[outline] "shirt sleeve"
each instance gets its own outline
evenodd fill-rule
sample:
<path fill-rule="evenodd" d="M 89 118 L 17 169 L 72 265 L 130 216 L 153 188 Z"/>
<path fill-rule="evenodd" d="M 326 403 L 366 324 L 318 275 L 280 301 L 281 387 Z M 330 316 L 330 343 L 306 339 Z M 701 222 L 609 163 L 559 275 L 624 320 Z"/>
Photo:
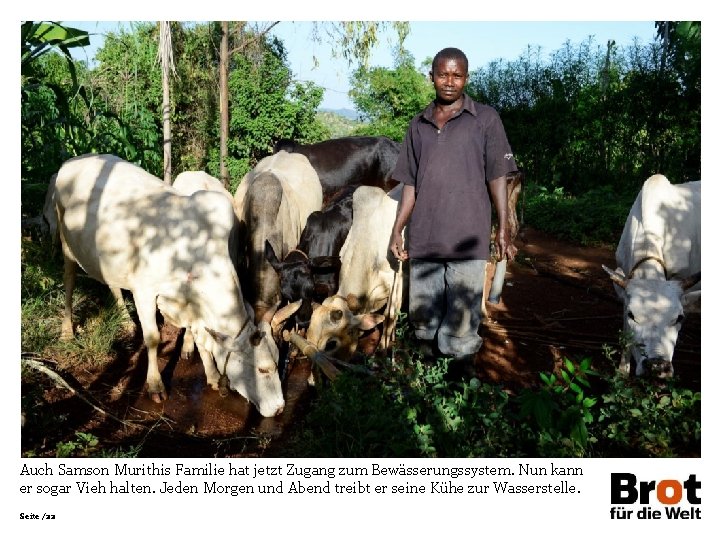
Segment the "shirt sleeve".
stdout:
<path fill-rule="evenodd" d="M 418 162 L 416 156 L 413 134 L 413 127 L 415 123 L 413 119 L 401 144 L 399 153 L 395 168 L 393 173 L 392 178 L 406 185 L 416 185 L 417 174 L 418 170 Z"/>
<path fill-rule="evenodd" d="M 493 109 L 491 113 L 491 117 L 488 123 L 485 142 L 485 150 L 486 180 L 490 181 L 517 170 L 517 166 L 501 120 L 498 113 Z"/>

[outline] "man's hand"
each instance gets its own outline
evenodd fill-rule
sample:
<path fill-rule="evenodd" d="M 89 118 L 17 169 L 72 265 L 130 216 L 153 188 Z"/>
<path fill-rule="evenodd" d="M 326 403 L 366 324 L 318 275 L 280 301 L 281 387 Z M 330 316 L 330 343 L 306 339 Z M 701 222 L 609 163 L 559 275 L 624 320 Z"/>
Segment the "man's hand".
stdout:
<path fill-rule="evenodd" d="M 498 260 L 499 261 L 503 260 L 507 256 L 509 260 L 513 260 L 517 250 L 509 241 L 509 235 L 506 228 L 502 227 L 498 227 L 496 234 L 495 243 Z"/>
<path fill-rule="evenodd" d="M 404 246 L 404 241 L 401 234 L 397 232 L 393 232 L 391 236 L 390 243 L 390 249 L 393 254 L 398 260 L 402 261 L 406 261 L 408 258 L 408 254 Z"/>

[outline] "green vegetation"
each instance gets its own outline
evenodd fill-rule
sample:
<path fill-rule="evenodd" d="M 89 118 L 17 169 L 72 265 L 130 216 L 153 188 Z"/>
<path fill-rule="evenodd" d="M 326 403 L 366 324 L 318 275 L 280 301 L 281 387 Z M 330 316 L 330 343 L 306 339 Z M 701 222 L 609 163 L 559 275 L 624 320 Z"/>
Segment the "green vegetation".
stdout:
<path fill-rule="evenodd" d="M 518 212 L 523 214 L 525 223 L 556 236 L 564 240 L 584 245 L 605 244 L 613 244 L 621 235 L 628 212 L 637 194 L 627 191 L 619 193 L 610 186 L 599 186 L 577 196 L 566 194 L 564 188 L 558 187 L 551 190 L 531 182 L 524 187 L 526 191 L 522 196 Z"/>
<path fill-rule="evenodd" d="M 382 358 L 369 358 L 367 364 L 375 376 L 346 372 L 331 386 L 322 388 L 308 415 L 283 447 L 282 455 L 299 457 L 666 457 L 700 453 L 700 394 L 669 384 L 661 387 L 615 374 L 602 374 L 592 370 L 589 358 L 575 362 L 567 359 L 555 373 L 541 373 L 537 386 L 512 393 L 499 386 L 472 379 L 468 381 L 454 381 L 447 378 L 447 358 L 431 363 L 424 362 L 412 341 L 400 340 L 393 361 Z"/>
<path fill-rule="evenodd" d="M 545 61 L 532 49 L 518 59 L 494 62 L 471 73 L 470 94 L 500 111 L 517 159 L 528 180 L 519 210 L 526 224 L 573 242 L 615 244 L 638 188 L 649 175 L 660 171 L 675 183 L 700 178 L 700 22 L 658 23 L 659 40 L 622 49 L 614 45 L 568 44 Z M 543 374 L 535 387 L 513 393 L 493 384 L 447 380 L 447 362 L 426 363 L 402 333 L 394 359 L 370 358 L 366 362 L 374 377 L 348 374 L 324 388 L 282 454 L 304 456 L 671 456 L 700 447 L 700 395 L 670 384 L 660 387 L 593 371 L 587 359 L 568 360 L 554 373 Z M 148 22 L 108 35 L 93 67 L 72 59 L 69 49 L 87 44 L 87 33 L 52 23 L 21 23 L 21 202 L 23 218 L 40 215 L 49 178 L 67 158 L 89 152 L 111 153 L 131 161 L 160 177 L 162 165 L 161 86 L 157 58 L 158 27 Z M 241 177 L 283 137 L 308 142 L 353 134 L 382 135 L 401 141 L 411 117 L 420 112 L 434 95 L 426 77 L 427 61 L 417 70 L 414 59 L 399 48 L 393 69 L 362 66 L 353 72 L 351 93 L 362 122 L 352 122 L 318 111 L 323 89 L 293 80 L 283 44 L 244 27 L 231 37 L 229 167 L 233 190 Z M 21 238 L 21 351 L 57 361 L 59 369 L 80 361 L 102 366 L 114 357 L 123 322 L 113 308 L 108 288 L 82 276 L 77 282 L 74 316 L 82 330 L 72 342 L 59 342 L 63 309 L 62 262 L 48 242 Z M 219 23 L 172 25 L 177 73 L 172 77 L 173 171 L 201 169 L 219 175 L 219 107 L 217 93 Z M 107 451 L 95 435 L 67 425 L 66 413 L 53 411 L 45 393 L 54 391 L 43 375 L 22 370 L 22 409 L 27 423 L 23 433 L 26 455 L 137 455 L 141 447 Z M 366 53 L 376 35 L 350 23 L 339 46 L 344 55 L 354 47 Z M 259 44 L 251 49 L 238 46 L 249 41 Z M 49 443 L 45 434 L 58 434 Z"/>
<path fill-rule="evenodd" d="M 318 120 L 326 129 L 330 138 L 337 138 L 355 135 L 358 128 L 361 127 L 361 123 L 355 120 L 350 119 L 334 112 L 324 111 L 319 111 L 316 116 Z"/>
<path fill-rule="evenodd" d="M 434 90 L 427 77 L 414 68 L 412 56 L 405 53 L 396 57 L 396 65 L 394 69 L 360 67 L 353 75 L 350 96 L 360 114 L 361 119 L 368 123 L 355 131 L 359 135 L 383 135 L 397 141 L 402 141 L 412 117 L 421 112 L 434 97 Z"/>

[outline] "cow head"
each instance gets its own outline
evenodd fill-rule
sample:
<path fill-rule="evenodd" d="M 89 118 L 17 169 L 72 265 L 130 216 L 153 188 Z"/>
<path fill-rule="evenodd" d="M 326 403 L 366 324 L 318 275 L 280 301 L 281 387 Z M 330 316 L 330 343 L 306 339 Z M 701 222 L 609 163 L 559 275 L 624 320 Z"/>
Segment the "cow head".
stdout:
<path fill-rule="evenodd" d="M 664 378 L 672 377 L 674 372 L 672 364 L 672 359 L 677 338 L 685 316 L 684 308 L 700 299 L 700 290 L 691 290 L 700 280 L 700 272 L 682 281 L 677 280 L 626 278 L 621 268 L 613 271 L 603 265 L 604 270 L 609 274 L 624 303 L 624 329 L 631 337 L 630 351 L 636 364 L 635 374 L 639 376 L 649 374 Z"/>
<path fill-rule="evenodd" d="M 267 417 L 277 416 L 282 413 L 285 404 L 278 369 L 279 350 L 273 337 L 273 327 L 278 326 L 299 307 L 299 302 L 277 312 L 271 309 L 256 326 L 250 318 L 237 336 L 233 337 L 205 327 L 205 331 L 211 336 L 214 342 L 213 354 L 220 377 L 219 389 L 221 393 L 227 392 L 228 388 L 237 392 L 255 405 L 262 416 Z"/>
<path fill-rule="evenodd" d="M 373 329 L 385 319 L 383 315 L 374 313 L 356 314 L 350 309 L 353 303 L 352 297 L 347 299 L 337 295 L 326 299 L 321 305 L 315 306 L 307 333 L 307 340 L 320 350 L 338 359 L 349 359 L 356 350 L 361 331 Z"/>
<path fill-rule="evenodd" d="M 301 300 L 301 304 L 295 315 L 296 322 L 301 328 L 305 328 L 309 325 L 312 312 L 311 304 L 314 292 L 314 284 L 310 260 L 301 251 L 292 250 L 282 262 L 278 259 L 270 242 L 265 240 L 265 258 L 278 274 L 280 285 L 280 294 L 282 301 L 292 303 Z"/>
<path fill-rule="evenodd" d="M 341 267 L 341 259 L 337 256 L 319 256 L 310 258 L 310 263 L 314 285 L 314 296 L 315 300 L 322 301 L 337 292 L 339 283 L 339 274 Z"/>

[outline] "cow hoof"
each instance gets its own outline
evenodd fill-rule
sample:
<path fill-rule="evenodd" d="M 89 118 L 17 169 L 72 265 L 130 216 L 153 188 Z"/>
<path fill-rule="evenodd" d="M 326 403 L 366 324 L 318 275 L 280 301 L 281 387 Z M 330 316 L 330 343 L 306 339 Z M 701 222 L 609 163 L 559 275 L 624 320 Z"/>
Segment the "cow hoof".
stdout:
<path fill-rule="evenodd" d="M 162 403 L 162 401 L 166 400 L 168 396 L 165 388 L 162 382 L 157 385 L 152 385 L 148 384 L 147 388 L 147 392 L 150 399 L 156 403 Z"/>
<path fill-rule="evenodd" d="M 163 402 L 163 401 L 167 399 L 167 394 L 163 389 L 163 391 L 155 393 L 150 393 L 149 395 L 152 400 L 153 401 L 158 404 Z"/>

